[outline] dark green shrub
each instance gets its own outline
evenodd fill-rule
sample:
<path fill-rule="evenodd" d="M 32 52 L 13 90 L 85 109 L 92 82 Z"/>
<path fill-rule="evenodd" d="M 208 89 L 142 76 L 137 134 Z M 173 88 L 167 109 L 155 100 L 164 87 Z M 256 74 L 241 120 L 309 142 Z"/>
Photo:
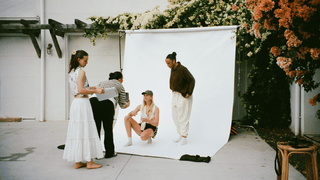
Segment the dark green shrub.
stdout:
<path fill-rule="evenodd" d="M 242 124 L 253 125 L 256 127 L 267 128 L 287 128 L 291 123 L 290 93 L 289 86 L 290 82 L 284 71 L 276 64 L 276 60 L 270 59 L 269 52 L 269 48 L 263 48 L 266 47 L 270 47 L 267 42 L 271 41 L 276 40 L 271 37 L 268 37 L 268 40 L 264 42 L 263 47 L 260 52 L 256 54 L 255 58 L 254 67 L 250 73 L 249 78 L 252 83 L 248 88 L 246 92 L 242 97 L 243 104 L 246 110 L 247 114 L 242 120 Z"/>

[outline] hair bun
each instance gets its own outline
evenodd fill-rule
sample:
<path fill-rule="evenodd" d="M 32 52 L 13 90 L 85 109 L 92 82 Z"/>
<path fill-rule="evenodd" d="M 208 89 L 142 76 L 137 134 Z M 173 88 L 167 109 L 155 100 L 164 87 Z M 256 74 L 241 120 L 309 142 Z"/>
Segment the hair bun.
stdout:
<path fill-rule="evenodd" d="M 173 52 L 172 55 L 176 56 L 177 55 L 176 52 Z"/>
<path fill-rule="evenodd" d="M 109 76 L 109 80 L 116 79 L 117 80 L 122 78 L 123 76 L 121 72 L 117 71 L 110 73 Z"/>

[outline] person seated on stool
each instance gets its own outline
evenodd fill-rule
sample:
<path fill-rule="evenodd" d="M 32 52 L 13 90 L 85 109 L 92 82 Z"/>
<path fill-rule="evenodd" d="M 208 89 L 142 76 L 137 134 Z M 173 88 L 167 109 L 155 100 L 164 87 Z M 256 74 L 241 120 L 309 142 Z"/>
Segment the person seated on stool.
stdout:
<path fill-rule="evenodd" d="M 142 92 L 143 98 L 143 104 L 139 105 L 124 118 L 124 122 L 128 138 L 128 142 L 124 145 L 125 147 L 133 145 L 132 144 L 132 138 L 131 129 L 132 129 L 140 136 L 141 140 L 145 141 L 148 140 L 148 144 L 152 144 L 152 139 L 150 138 L 155 138 L 157 132 L 159 121 L 159 108 L 154 104 L 153 99 L 153 93 L 151 90 L 147 90 L 144 92 Z M 139 123 L 133 119 L 133 115 L 135 117 L 140 110 L 141 122 Z"/>

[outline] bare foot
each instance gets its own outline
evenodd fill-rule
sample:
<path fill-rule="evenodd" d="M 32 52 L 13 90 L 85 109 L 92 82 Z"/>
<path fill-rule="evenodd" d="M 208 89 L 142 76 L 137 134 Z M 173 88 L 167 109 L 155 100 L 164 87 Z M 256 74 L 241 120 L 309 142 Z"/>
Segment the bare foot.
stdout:
<path fill-rule="evenodd" d="M 147 144 L 151 144 L 152 142 L 151 136 L 150 138 L 149 136 L 147 143 Z"/>
<path fill-rule="evenodd" d="M 84 167 L 88 164 L 80 162 L 76 162 L 74 167 L 76 168 L 74 169 L 82 168 L 80 167 Z"/>
<path fill-rule="evenodd" d="M 102 167 L 102 165 L 94 163 L 92 160 L 91 162 L 87 162 L 87 166 L 86 164 L 87 169 L 94 169 Z"/>

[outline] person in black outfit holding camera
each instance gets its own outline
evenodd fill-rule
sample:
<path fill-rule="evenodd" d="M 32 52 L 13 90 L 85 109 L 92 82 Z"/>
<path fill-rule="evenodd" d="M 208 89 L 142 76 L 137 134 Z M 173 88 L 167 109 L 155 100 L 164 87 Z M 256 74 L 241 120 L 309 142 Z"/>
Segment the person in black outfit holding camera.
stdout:
<path fill-rule="evenodd" d="M 125 90 L 122 84 L 123 80 L 123 76 L 122 73 L 117 71 L 109 74 L 109 80 L 104 81 L 99 83 L 98 87 L 105 89 L 106 88 L 110 88 L 115 87 L 118 93 L 118 96 L 114 98 L 110 98 L 106 100 L 101 101 L 94 95 L 90 98 L 90 102 L 92 107 L 94 117 L 99 137 L 101 138 L 100 134 L 101 128 L 101 121 L 103 124 L 103 128 L 105 132 L 104 147 L 105 145 L 105 158 L 110 158 L 116 156 L 113 138 L 113 122 L 115 113 L 115 109 L 118 103 L 120 106 L 120 108 L 124 109 L 130 106 L 130 100 L 127 100 Z"/>

